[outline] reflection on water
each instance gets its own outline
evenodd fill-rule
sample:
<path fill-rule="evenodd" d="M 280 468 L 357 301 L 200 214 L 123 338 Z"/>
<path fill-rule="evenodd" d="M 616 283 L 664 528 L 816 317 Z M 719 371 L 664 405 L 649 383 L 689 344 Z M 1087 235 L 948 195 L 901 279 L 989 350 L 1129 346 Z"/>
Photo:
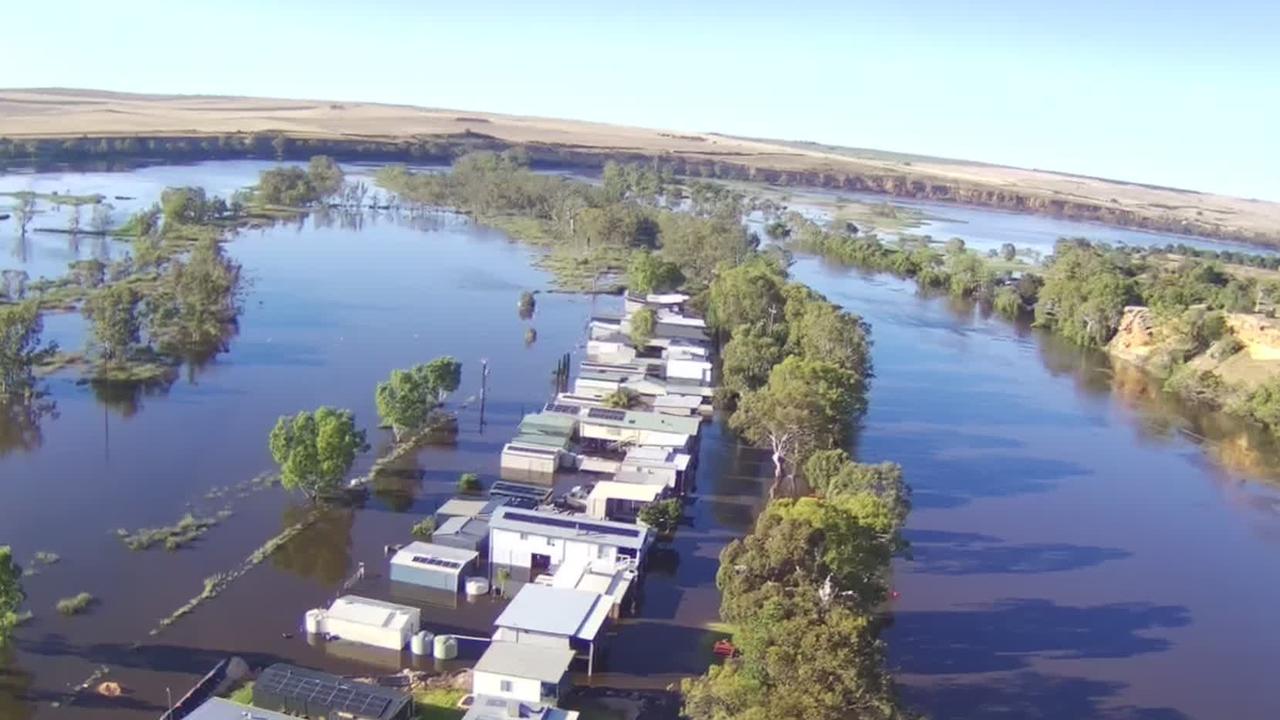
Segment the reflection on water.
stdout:
<path fill-rule="evenodd" d="M 355 518 L 355 508 L 306 503 L 287 506 L 282 514 L 281 528 L 287 528 L 305 520 L 313 514 L 317 516 L 316 520 L 293 540 L 285 545 L 270 558 L 274 567 L 305 579 L 311 580 L 327 588 L 337 588 L 349 576 L 352 568 L 352 534 Z"/>
<path fill-rule="evenodd" d="M 32 685 L 32 676 L 17 664 L 16 652 L 12 644 L 6 645 L 0 644 L 0 718 L 7 720 L 27 720 L 33 716 L 34 710 L 30 696 Z"/>
<path fill-rule="evenodd" d="M 43 441 L 42 422 L 57 419 L 56 402 L 46 397 L 0 399 L 0 457 L 15 452 L 19 453 L 32 451 L 40 447 Z"/>

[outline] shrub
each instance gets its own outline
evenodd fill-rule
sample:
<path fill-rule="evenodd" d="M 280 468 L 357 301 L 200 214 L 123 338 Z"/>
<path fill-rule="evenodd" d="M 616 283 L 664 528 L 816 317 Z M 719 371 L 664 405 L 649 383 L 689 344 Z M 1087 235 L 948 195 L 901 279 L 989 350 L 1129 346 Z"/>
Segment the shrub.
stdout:
<path fill-rule="evenodd" d="M 674 534 L 680 522 L 683 518 L 683 503 L 678 499 L 673 498 L 652 502 L 642 508 L 638 514 L 639 519 L 647 525 L 651 526 L 659 534 L 668 536 Z"/>
<path fill-rule="evenodd" d="M 94 596 L 86 592 L 82 592 L 77 595 L 59 600 L 56 605 L 56 608 L 59 613 L 69 616 L 79 614 L 85 611 L 95 600 Z"/>
<path fill-rule="evenodd" d="M 414 525 L 411 530 L 411 533 L 414 537 L 424 541 L 430 541 L 436 528 L 436 522 L 434 517 L 427 517 Z"/>
<path fill-rule="evenodd" d="M 482 485 L 478 475 L 474 473 L 463 473 L 460 477 L 457 484 L 459 491 L 467 493 L 475 493 L 481 491 Z"/>

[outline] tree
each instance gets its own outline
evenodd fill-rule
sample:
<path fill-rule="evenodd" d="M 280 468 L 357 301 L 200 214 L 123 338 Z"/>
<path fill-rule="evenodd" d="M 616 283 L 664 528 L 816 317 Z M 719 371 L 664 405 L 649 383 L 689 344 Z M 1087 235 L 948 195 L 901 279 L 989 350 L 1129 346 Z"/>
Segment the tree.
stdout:
<path fill-rule="evenodd" d="M 163 218 L 166 227 L 182 225 L 196 225 L 204 223 L 211 219 L 213 207 L 203 188 L 193 187 L 170 187 L 162 191 L 160 203 Z"/>
<path fill-rule="evenodd" d="M 1003 260 L 1012 262 L 1016 258 L 1017 252 L 1016 246 L 1011 243 L 1003 243 L 1000 248 L 999 255 Z"/>
<path fill-rule="evenodd" d="M 795 469 L 814 451 L 838 447 L 847 438 L 853 416 L 865 409 L 865 380 L 832 363 L 791 356 L 772 369 L 767 384 L 761 389 L 745 393 L 730 421 L 731 426 L 754 444 L 771 449 L 775 472 L 771 495 L 775 495 L 786 481 L 794 486 Z"/>
<path fill-rule="evenodd" d="M 684 516 L 683 502 L 676 497 L 652 502 L 642 507 L 638 514 L 638 519 L 645 524 L 653 528 L 660 536 L 669 537 L 675 533 Z"/>
<path fill-rule="evenodd" d="M 282 486 L 289 490 L 300 490 L 313 499 L 340 486 L 351 467 L 357 454 L 368 449 L 364 431 L 357 429 L 352 411 L 322 407 L 312 412 L 303 411 L 292 417 L 281 416 L 269 435 L 269 447 L 275 462 L 280 466 Z"/>
<path fill-rule="evenodd" d="M 435 517 L 429 516 L 412 526 L 411 533 L 415 538 L 425 542 L 430 542 L 437 527 Z"/>
<path fill-rule="evenodd" d="M 22 569 L 14 560 L 11 546 L 0 546 L 0 647 L 6 643 L 13 629 L 18 623 L 18 610 L 26 596 L 21 585 Z"/>
<path fill-rule="evenodd" d="M 629 334 L 632 344 L 638 348 L 644 348 L 653 337 L 656 325 L 656 314 L 653 309 L 646 307 L 633 313 L 629 319 L 630 330 Z"/>
<path fill-rule="evenodd" d="M 18 305 L 0 307 L 0 398 L 28 398 L 33 393 L 36 381 L 34 368 L 57 353 L 57 344 L 41 345 L 43 325 L 38 306 L 35 302 L 28 301 Z"/>
<path fill-rule="evenodd" d="M 331 157 L 321 155 L 311 157 L 307 169 L 307 178 L 317 198 L 321 199 L 335 194 L 343 187 L 344 175 L 339 165 Z"/>
<path fill-rule="evenodd" d="M 7 269 L 0 271 L 0 296 L 11 301 L 20 301 L 25 297 L 27 286 L 30 277 L 26 270 Z"/>
<path fill-rule="evenodd" d="M 626 280 L 628 288 L 631 292 L 642 295 L 672 291 L 680 286 L 684 279 L 679 267 L 649 252 L 640 252 L 633 255 L 627 269 Z"/>
<path fill-rule="evenodd" d="M 419 364 L 407 370 L 394 370 L 387 381 L 378 384 L 375 391 L 375 402 L 381 421 L 391 427 L 397 438 L 403 437 L 404 433 L 423 429 L 432 417 L 432 411 L 440 405 L 450 392 L 456 390 L 460 382 L 461 364 L 453 357 L 443 356 L 425 364 Z"/>
<path fill-rule="evenodd" d="M 229 328 L 235 324 L 240 308 L 241 266 L 227 256 L 215 238 L 207 238 L 198 242 L 186 262 L 172 260 L 155 292 L 148 297 L 147 312 L 149 331 L 162 347 L 171 352 L 202 353 L 222 348 Z"/>
<path fill-rule="evenodd" d="M 1037 325 L 1055 330 L 1068 339 L 1082 345 L 1099 347 L 1109 341 L 1117 329 L 1125 306 L 1137 299 L 1130 269 L 1124 264 L 1128 259 L 1110 254 L 1084 241 L 1061 241 L 1057 246 L 1047 269 L 1035 308 L 1035 321 Z"/>
<path fill-rule="evenodd" d="M 429 362 L 425 367 L 425 373 L 427 380 L 435 395 L 438 402 L 443 403 L 449 394 L 457 390 L 460 384 L 462 364 L 451 356 L 442 356 Z"/>
<path fill-rule="evenodd" d="M 962 253 L 966 250 L 966 244 L 962 237 L 953 237 L 949 240 L 948 240 L 945 247 L 947 254 L 952 255 Z"/>
<path fill-rule="evenodd" d="M 847 312 L 824 300 L 803 302 L 803 308 L 791 328 L 795 341 L 795 349 L 804 357 L 830 362 L 861 378 L 869 377 L 871 373 L 870 349 L 871 345 L 869 325 L 858 316 Z M 787 311 L 790 316 L 792 305 L 789 301 Z"/>
<path fill-rule="evenodd" d="M 36 205 L 34 192 L 23 192 L 16 195 L 17 203 L 14 208 L 14 216 L 19 229 L 19 233 L 20 237 L 25 237 L 30 223 L 36 212 Z"/>
<path fill-rule="evenodd" d="M 759 258 L 720 273 L 710 285 L 708 321 L 713 327 L 723 330 L 732 330 L 743 325 L 760 325 L 767 329 L 782 320 L 784 275 L 775 265 Z"/>
<path fill-rule="evenodd" d="M 479 493 L 482 489 L 482 485 L 479 476 L 475 473 L 468 472 L 460 475 L 457 485 L 459 491 L 465 493 Z"/>
<path fill-rule="evenodd" d="M 633 409 L 639 405 L 640 397 L 638 393 L 631 389 L 626 387 L 621 387 L 616 390 L 604 396 L 601 401 L 605 407 L 617 409 Z"/>
<path fill-rule="evenodd" d="M 114 362 L 125 360 L 140 341 L 141 325 L 138 313 L 140 297 L 134 289 L 126 285 L 111 285 L 93 294 L 85 303 L 85 314 L 91 322 L 91 335 L 105 361 Z"/>
<path fill-rule="evenodd" d="M 738 326 L 722 350 L 722 384 L 726 391 L 740 395 L 745 392 L 757 389 L 765 384 L 773 367 L 782 361 L 786 354 L 784 333 L 775 330 L 771 333 L 763 324 Z"/>
<path fill-rule="evenodd" d="M 105 279 L 105 265 L 97 259 L 88 259 L 73 262 L 69 264 L 70 276 L 83 288 L 89 289 L 96 288 L 102 285 Z"/>

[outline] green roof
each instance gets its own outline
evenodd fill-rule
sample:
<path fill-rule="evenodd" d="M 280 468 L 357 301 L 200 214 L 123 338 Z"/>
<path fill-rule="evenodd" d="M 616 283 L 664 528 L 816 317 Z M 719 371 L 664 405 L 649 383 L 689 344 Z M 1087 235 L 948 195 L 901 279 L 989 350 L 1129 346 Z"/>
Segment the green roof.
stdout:
<path fill-rule="evenodd" d="M 520 423 L 519 432 L 538 432 L 549 434 L 571 436 L 576 425 L 576 416 L 553 413 L 533 413 L 525 416 Z"/>
<path fill-rule="evenodd" d="M 519 444 L 563 449 L 567 449 L 569 442 L 569 438 L 567 437 L 534 432 L 521 432 L 516 435 L 511 442 L 514 444 Z"/>

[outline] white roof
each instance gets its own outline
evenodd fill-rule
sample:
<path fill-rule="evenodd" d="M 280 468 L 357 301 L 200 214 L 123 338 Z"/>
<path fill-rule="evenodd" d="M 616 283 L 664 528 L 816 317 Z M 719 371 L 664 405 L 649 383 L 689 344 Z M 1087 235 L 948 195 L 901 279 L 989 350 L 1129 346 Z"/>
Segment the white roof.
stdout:
<path fill-rule="evenodd" d="M 611 597 L 615 604 L 625 595 L 635 575 L 634 571 L 624 567 L 600 568 L 590 561 L 575 558 L 562 564 L 550 579 L 550 585 L 554 587 L 567 588 L 590 592 Z"/>
<path fill-rule="evenodd" d="M 548 683 L 559 683 L 568 670 L 575 654 L 573 650 L 566 647 L 561 648 L 511 642 L 493 641 L 474 667 L 475 671 L 519 678 L 532 679 Z"/>
<path fill-rule="evenodd" d="M 663 489 L 662 485 L 640 484 L 623 481 L 598 481 L 586 499 L 589 505 L 593 499 L 609 498 L 645 502 L 652 502 L 660 495 Z"/>
<path fill-rule="evenodd" d="M 671 450 L 670 448 L 654 446 L 637 446 L 629 449 L 622 465 L 641 467 L 664 468 L 670 468 L 681 471 L 686 470 L 692 459 L 690 454 Z"/>
<path fill-rule="evenodd" d="M 465 565 L 477 559 L 479 555 L 478 552 L 425 542 L 412 542 L 396 552 L 392 559 L 392 564 L 421 569 L 459 574 Z M 457 518 L 465 522 L 466 518 Z"/>
<path fill-rule="evenodd" d="M 211 697 L 185 716 L 190 720 L 297 720 L 295 716 L 287 715 L 256 707 L 248 706 L 225 699 L 216 697 Z"/>
<path fill-rule="evenodd" d="M 691 298 L 688 294 L 680 293 L 664 293 L 660 294 L 652 293 L 645 297 L 646 302 L 657 304 L 678 304 L 686 302 Z"/>
<path fill-rule="evenodd" d="M 652 487 L 660 490 L 673 484 L 674 478 L 674 472 L 662 473 L 661 474 L 641 469 L 621 469 L 614 475 L 614 479 L 617 483 L 647 487 Z"/>
<path fill-rule="evenodd" d="M 357 624 L 386 628 L 401 628 L 416 622 L 420 612 L 415 608 L 353 595 L 338 597 L 326 612 L 326 617 Z"/>
<path fill-rule="evenodd" d="M 530 583 L 524 585 L 493 624 L 498 627 L 556 636 L 594 640 L 608 615 L 612 603 L 599 594 L 572 589 Z"/>
<path fill-rule="evenodd" d="M 656 314 L 656 322 L 689 327 L 701 328 L 705 328 L 706 324 L 705 319 L 689 317 L 677 313 L 661 310 Z"/>

